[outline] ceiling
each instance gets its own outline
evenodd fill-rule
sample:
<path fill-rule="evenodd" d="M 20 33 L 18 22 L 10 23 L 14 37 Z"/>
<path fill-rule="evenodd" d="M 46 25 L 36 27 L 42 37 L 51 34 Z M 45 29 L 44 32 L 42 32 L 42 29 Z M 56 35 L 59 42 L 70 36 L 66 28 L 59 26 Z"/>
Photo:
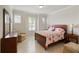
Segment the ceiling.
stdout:
<path fill-rule="evenodd" d="M 44 7 L 43 8 L 39 8 L 39 5 L 12 5 L 12 8 L 18 10 L 25 11 L 26 12 L 35 13 L 48 14 L 52 12 L 59 11 L 57 10 L 63 9 L 69 6 L 70 5 L 44 5 Z"/>

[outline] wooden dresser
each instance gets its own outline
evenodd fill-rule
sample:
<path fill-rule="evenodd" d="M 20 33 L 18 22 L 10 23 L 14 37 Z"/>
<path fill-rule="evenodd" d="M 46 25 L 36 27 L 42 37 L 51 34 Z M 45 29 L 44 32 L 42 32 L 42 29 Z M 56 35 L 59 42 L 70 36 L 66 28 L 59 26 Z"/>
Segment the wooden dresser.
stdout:
<path fill-rule="evenodd" d="M 1 41 L 1 53 L 16 53 L 17 51 L 17 44 L 18 34 L 16 33 L 11 33 L 6 36 L 4 37 L 6 38 L 2 38 Z"/>
<path fill-rule="evenodd" d="M 68 34 L 68 41 L 69 41 L 73 42 L 78 43 L 78 35 L 72 34 Z"/>

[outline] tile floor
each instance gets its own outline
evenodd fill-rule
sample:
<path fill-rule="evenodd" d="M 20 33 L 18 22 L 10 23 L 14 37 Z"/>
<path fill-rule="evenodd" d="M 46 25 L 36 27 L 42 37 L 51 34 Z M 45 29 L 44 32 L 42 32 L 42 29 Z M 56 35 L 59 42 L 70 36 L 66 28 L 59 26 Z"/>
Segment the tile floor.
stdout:
<path fill-rule="evenodd" d="M 34 38 L 34 36 L 28 36 L 25 40 L 20 43 L 18 43 L 18 53 L 62 53 L 63 52 L 63 48 L 64 44 L 63 42 L 60 42 L 55 45 L 51 45 L 46 51 Z"/>

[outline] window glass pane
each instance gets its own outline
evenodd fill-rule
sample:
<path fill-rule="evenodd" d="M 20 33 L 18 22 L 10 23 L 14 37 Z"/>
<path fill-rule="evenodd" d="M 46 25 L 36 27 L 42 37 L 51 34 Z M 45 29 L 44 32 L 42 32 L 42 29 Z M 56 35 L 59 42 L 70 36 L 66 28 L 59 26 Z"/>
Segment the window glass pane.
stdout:
<path fill-rule="evenodd" d="M 30 17 L 29 18 L 29 23 L 32 23 L 32 21 Z"/>
<path fill-rule="evenodd" d="M 32 24 L 33 27 L 35 27 L 35 24 Z"/>
<path fill-rule="evenodd" d="M 36 18 L 34 17 L 29 17 L 29 31 L 34 31 L 35 29 L 35 24 Z"/>
<path fill-rule="evenodd" d="M 45 22 L 45 17 L 44 18 L 43 16 L 42 21 Z"/>
<path fill-rule="evenodd" d="M 32 30 L 35 30 L 35 27 L 32 27 Z"/>
<path fill-rule="evenodd" d="M 21 16 L 17 15 L 15 15 L 14 18 L 14 23 L 21 23 Z"/>
<path fill-rule="evenodd" d="M 31 27 L 29 27 L 29 31 L 31 31 Z"/>

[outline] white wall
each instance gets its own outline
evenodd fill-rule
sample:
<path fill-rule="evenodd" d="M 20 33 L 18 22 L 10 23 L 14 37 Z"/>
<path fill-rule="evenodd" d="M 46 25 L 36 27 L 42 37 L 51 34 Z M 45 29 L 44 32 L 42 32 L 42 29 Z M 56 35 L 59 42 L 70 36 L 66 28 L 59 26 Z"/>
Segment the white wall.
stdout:
<path fill-rule="evenodd" d="M 13 23 L 13 31 L 22 32 L 26 32 L 28 30 L 26 28 L 28 24 L 27 24 L 26 20 L 27 22 L 27 14 L 25 17 L 25 13 L 20 11 L 14 10 L 13 11 L 13 17 L 15 13 L 15 15 L 20 15 L 22 20 L 20 21 L 23 21 L 19 24 L 17 23 Z M 25 24 L 25 22 L 26 22 L 26 23 Z"/>
<path fill-rule="evenodd" d="M 72 6 L 74 7 L 66 8 L 56 13 L 52 13 L 48 15 L 47 22 L 48 25 L 55 24 L 67 24 L 68 25 L 73 24 L 77 25 L 75 24 L 79 24 L 79 6 Z"/>
<path fill-rule="evenodd" d="M 47 23 L 50 24 L 79 24 L 78 20 L 79 22 L 79 6 L 73 6 L 75 7 L 71 7 L 67 9 L 61 11 L 55 14 L 53 14 L 53 13 L 48 15 L 48 19 Z"/>
<path fill-rule="evenodd" d="M 14 23 L 14 26 L 13 26 L 14 28 L 13 29 L 14 31 L 17 31 L 18 33 L 24 32 L 25 33 L 25 32 L 28 33 L 29 31 L 28 31 L 28 18 L 29 16 L 35 16 L 36 17 L 36 30 L 40 30 L 40 28 L 42 29 L 41 24 L 43 26 L 41 21 L 40 21 L 42 16 L 43 17 L 43 16 L 46 17 L 45 15 L 33 14 L 33 13 L 23 12 L 23 11 L 15 10 L 13 11 L 13 14 L 21 15 L 22 18 L 22 22 L 20 24 L 16 24 Z M 40 25 L 40 28 L 39 28 Z M 45 28 L 45 25 L 44 28 Z M 39 23 L 40 22 L 40 23 Z"/>
<path fill-rule="evenodd" d="M 2 23 L 3 19 L 3 10 L 2 12 L 3 8 L 4 7 L 0 6 L 0 40 L 2 38 L 3 32 L 3 21 Z"/>

